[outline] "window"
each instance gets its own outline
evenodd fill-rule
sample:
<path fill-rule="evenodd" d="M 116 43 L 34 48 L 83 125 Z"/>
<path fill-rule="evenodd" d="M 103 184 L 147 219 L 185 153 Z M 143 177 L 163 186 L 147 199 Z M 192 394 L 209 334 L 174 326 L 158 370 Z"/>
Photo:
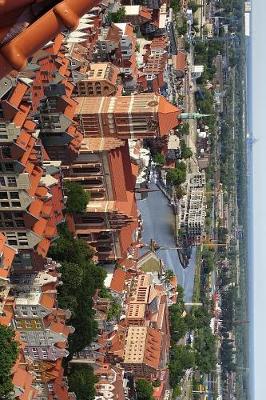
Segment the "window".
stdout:
<path fill-rule="evenodd" d="M 18 220 L 14 221 L 16 222 L 16 227 L 25 227 L 25 224 L 23 220 Z"/>
<path fill-rule="evenodd" d="M 6 192 L 0 192 L 0 199 L 7 199 L 8 197 Z"/>
<path fill-rule="evenodd" d="M 6 186 L 5 182 L 5 178 L 4 177 L 0 177 L 0 186 Z"/>
<path fill-rule="evenodd" d="M 13 163 L 6 163 L 5 166 L 6 171 L 14 171 L 14 167 Z"/>
<path fill-rule="evenodd" d="M 1 207 L 6 208 L 10 207 L 10 206 L 9 202 L 1 202 Z"/>
<path fill-rule="evenodd" d="M 4 158 L 11 158 L 11 148 L 8 146 L 3 146 L 2 149 L 2 154 Z"/>
<path fill-rule="evenodd" d="M 31 259 L 31 255 L 28 253 L 23 253 L 22 258 L 23 256 L 23 259 L 27 260 Z M 36 306 L 32 306 L 32 309 L 35 310 L 38 308 Z"/>
<path fill-rule="evenodd" d="M 17 192 L 11 192 L 10 195 L 11 199 L 19 199 L 19 193 Z"/>
<path fill-rule="evenodd" d="M 20 202 L 12 202 L 11 205 L 12 203 L 12 207 L 20 207 L 21 206 Z"/>
<path fill-rule="evenodd" d="M 5 227 L 11 228 L 9 227 L 14 227 L 14 222 L 12 221 L 5 221 L 4 223 Z"/>
<path fill-rule="evenodd" d="M 15 186 L 13 187 L 17 186 L 16 179 L 15 177 L 7 177 L 7 180 L 8 186 L 12 186 L 10 187 Z"/>
<path fill-rule="evenodd" d="M 22 232 L 18 232 L 18 237 L 21 237 L 19 238 L 24 237 L 22 238 L 26 237 L 26 233 Z"/>

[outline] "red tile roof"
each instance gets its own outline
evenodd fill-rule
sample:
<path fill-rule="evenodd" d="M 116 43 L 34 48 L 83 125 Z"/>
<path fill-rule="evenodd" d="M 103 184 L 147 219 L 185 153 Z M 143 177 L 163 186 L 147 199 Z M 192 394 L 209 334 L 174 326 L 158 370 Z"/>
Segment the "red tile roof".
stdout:
<path fill-rule="evenodd" d="M 168 134 L 170 130 L 175 128 L 179 123 L 178 118 L 180 114 L 180 110 L 169 102 L 162 96 L 160 96 L 159 101 L 158 113 L 159 119 L 160 134 L 163 136 Z"/>
<path fill-rule="evenodd" d="M 172 56 L 173 60 L 173 67 L 178 71 L 186 72 L 185 71 L 187 65 L 186 58 L 186 53 L 184 52 L 178 52 L 177 55 Z"/>
<path fill-rule="evenodd" d="M 117 268 L 119 269 L 116 269 L 113 275 L 110 286 L 111 287 L 109 288 L 118 293 L 122 293 L 123 290 L 125 285 L 126 276 L 126 272 L 121 269 Z"/>

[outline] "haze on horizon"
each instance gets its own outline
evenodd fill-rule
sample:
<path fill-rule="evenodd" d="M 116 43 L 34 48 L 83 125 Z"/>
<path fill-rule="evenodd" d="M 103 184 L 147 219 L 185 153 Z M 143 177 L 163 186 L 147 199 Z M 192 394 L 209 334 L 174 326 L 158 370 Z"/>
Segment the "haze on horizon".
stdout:
<path fill-rule="evenodd" d="M 264 252 L 266 236 L 266 211 L 265 207 L 266 191 L 265 179 L 266 169 L 266 129 L 265 125 L 266 103 L 266 82 L 265 78 L 266 64 L 266 56 L 265 43 L 266 37 L 265 14 L 265 8 L 266 4 L 265 0 L 256 0 L 252 2 L 252 90 L 252 125 L 253 135 L 258 141 L 253 147 L 253 208 L 254 218 L 253 223 L 254 255 L 252 268 L 254 272 L 254 306 L 253 310 L 254 334 L 254 366 L 252 360 L 250 364 L 251 373 L 254 377 L 254 392 L 251 399 L 260 400 L 266 400 L 265 375 L 266 345 L 265 337 L 266 333 L 265 308 L 266 278 L 265 254 Z"/>

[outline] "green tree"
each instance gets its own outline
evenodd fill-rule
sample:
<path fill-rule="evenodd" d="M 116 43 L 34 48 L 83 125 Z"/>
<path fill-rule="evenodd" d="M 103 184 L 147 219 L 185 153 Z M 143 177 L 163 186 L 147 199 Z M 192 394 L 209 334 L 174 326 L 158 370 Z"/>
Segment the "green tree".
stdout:
<path fill-rule="evenodd" d="M 55 260 L 61 262 L 63 261 L 76 263 L 80 264 L 87 261 L 91 259 L 93 255 L 93 251 L 91 247 L 84 241 L 80 239 L 74 239 L 71 233 L 67 229 L 66 225 L 62 224 L 63 225 L 58 228 L 59 232 L 59 237 L 54 241 L 53 241 L 52 245 L 49 250 L 49 256 Z"/>
<path fill-rule="evenodd" d="M 183 159 L 187 159 L 192 157 L 193 155 L 192 150 L 187 146 L 186 145 L 184 140 L 181 140 L 180 142 L 181 156 Z"/>
<path fill-rule="evenodd" d="M 197 366 L 201 373 L 210 373 L 212 369 L 214 369 L 217 361 L 215 349 L 215 338 L 212 334 L 210 326 L 205 326 L 198 331 L 198 334 L 195 338 L 194 344 L 195 352 L 195 361 Z"/>
<path fill-rule="evenodd" d="M 108 311 L 107 316 L 107 320 L 111 320 L 115 319 L 118 320 L 121 314 L 121 306 L 116 299 L 113 299 L 113 300 Z"/>
<path fill-rule="evenodd" d="M 181 8 L 181 4 L 180 0 L 171 0 L 171 7 L 173 10 L 174 14 L 175 14 L 179 12 Z"/>
<path fill-rule="evenodd" d="M 188 8 L 189 8 L 191 9 L 194 14 L 198 9 L 200 6 L 200 5 L 193 1 L 191 1 L 190 3 L 189 1 Z"/>
<path fill-rule="evenodd" d="M 154 157 L 154 162 L 159 165 L 161 166 L 165 164 L 165 159 L 164 155 L 160 153 L 156 153 Z"/>
<path fill-rule="evenodd" d="M 61 270 L 63 285 L 58 288 L 58 303 L 60 307 L 69 309 L 72 314 L 70 324 L 75 328 L 75 332 L 69 337 L 69 350 L 71 355 L 75 352 L 79 351 L 90 344 L 97 334 L 97 323 L 94 318 L 95 314 L 93 307 L 92 299 L 95 293 L 96 289 L 102 289 L 106 273 L 100 266 L 96 266 L 92 261 L 92 252 L 85 242 L 79 239 L 74 239 L 64 226 L 59 229 L 61 233 L 59 237 L 53 244 L 50 249 L 49 255 L 61 263 Z"/>
<path fill-rule="evenodd" d="M 170 283 L 171 280 L 175 275 L 173 271 L 169 269 L 166 269 L 164 275 L 164 280 L 166 283 Z"/>
<path fill-rule="evenodd" d="M 0 385 L 0 399 L 8 399 L 10 393 L 13 389 L 13 386 L 11 378 L 11 370 L 17 358 L 18 354 L 18 347 L 17 343 L 14 339 L 15 334 L 12 329 L 3 325 L 0 325 Z"/>
<path fill-rule="evenodd" d="M 182 134 L 180 135 L 188 135 L 189 133 L 189 123 L 185 122 L 183 122 L 178 128 L 178 132 Z"/>
<path fill-rule="evenodd" d="M 179 186 L 180 185 L 186 181 L 186 166 L 184 163 L 180 162 L 176 164 L 176 168 L 174 169 L 170 169 L 167 173 L 167 182 L 175 186 Z"/>
<path fill-rule="evenodd" d="M 177 290 L 176 288 L 177 296 L 177 303 L 184 303 L 183 298 L 184 300 L 184 290 L 182 286 L 181 285 L 177 285 Z"/>
<path fill-rule="evenodd" d="M 178 345 L 171 346 L 170 353 L 169 371 L 170 375 L 170 384 L 173 389 L 179 384 L 182 377 L 187 369 L 194 367 L 195 363 L 195 358 L 194 353 L 191 347 Z"/>
<path fill-rule="evenodd" d="M 108 14 L 108 18 L 111 22 L 116 23 L 118 23 L 123 22 L 126 14 L 125 8 L 123 7 L 121 7 L 117 12 L 111 13 Z"/>
<path fill-rule="evenodd" d="M 152 397 L 153 391 L 153 387 L 151 383 L 143 379 L 139 379 L 136 383 L 136 390 L 137 400 L 153 400 L 153 395 Z"/>
<path fill-rule="evenodd" d="M 87 205 L 90 199 L 90 193 L 84 190 L 81 185 L 75 182 L 66 182 L 64 185 L 66 196 L 67 194 L 67 199 L 66 208 L 67 212 L 72 213 L 80 213 L 86 210 Z"/>
<path fill-rule="evenodd" d="M 89 366 L 85 366 L 77 365 L 72 367 L 68 376 L 68 382 L 70 391 L 75 393 L 77 397 L 77 400 L 93 400 L 96 394 L 95 388 L 94 386 L 97 382 L 97 377 L 94 376 L 93 369 Z"/>

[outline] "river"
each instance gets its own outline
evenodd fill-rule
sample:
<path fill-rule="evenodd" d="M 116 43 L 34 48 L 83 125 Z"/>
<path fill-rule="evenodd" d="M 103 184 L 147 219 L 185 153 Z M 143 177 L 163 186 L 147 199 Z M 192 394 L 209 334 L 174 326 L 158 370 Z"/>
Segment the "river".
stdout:
<path fill-rule="evenodd" d="M 144 229 L 143 232 L 143 243 L 149 243 L 152 238 L 160 245 L 163 247 L 168 247 L 172 248 L 176 246 L 175 239 L 175 218 L 172 208 L 169 204 L 169 201 L 161 191 L 156 191 L 154 192 L 149 192 L 148 197 L 143 200 L 138 199 L 137 204 L 142 216 Z M 189 265 L 185 270 L 182 266 L 179 260 L 177 250 L 173 249 L 168 249 L 164 250 L 158 250 L 157 254 L 162 260 L 166 267 L 173 270 L 178 279 L 178 283 L 184 288 L 184 300 L 188 303 L 192 302 L 194 285 L 195 263 L 195 249 L 193 250 Z M 159 189 L 153 179 L 152 183 L 150 185 L 150 189 Z"/>

